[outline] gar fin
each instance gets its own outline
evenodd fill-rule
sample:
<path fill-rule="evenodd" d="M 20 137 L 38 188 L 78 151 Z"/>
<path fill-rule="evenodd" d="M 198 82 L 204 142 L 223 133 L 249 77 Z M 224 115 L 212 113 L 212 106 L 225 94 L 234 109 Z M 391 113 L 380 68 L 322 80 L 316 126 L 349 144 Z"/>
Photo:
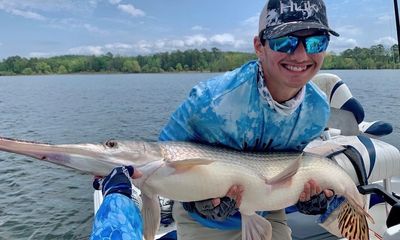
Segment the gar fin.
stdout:
<path fill-rule="evenodd" d="M 359 205 L 355 199 L 349 196 L 346 197 L 346 198 L 349 203 L 359 214 L 364 215 L 365 215 L 368 220 L 372 223 L 374 224 L 375 223 L 374 220 L 370 214 L 366 211 L 365 211 L 363 207 Z"/>
<path fill-rule="evenodd" d="M 154 240 L 160 223 L 160 213 L 161 211 L 158 197 L 155 194 L 150 197 L 145 194 L 142 194 L 142 213 L 144 229 L 143 233 L 144 235 L 144 239 L 149 240 Z"/>
<path fill-rule="evenodd" d="M 341 204 L 340 208 L 338 218 L 339 229 L 342 236 L 347 238 L 349 240 L 369 240 L 369 229 L 367 221 L 367 217 L 373 219 L 362 207 L 355 203 L 355 201 L 347 199 Z"/>
<path fill-rule="evenodd" d="M 299 155 L 298 158 L 293 161 L 288 167 L 278 174 L 274 176 L 271 178 L 265 180 L 266 183 L 270 185 L 283 182 L 287 180 L 291 177 L 296 174 L 298 170 L 301 165 L 303 158 L 303 153 Z"/>
<path fill-rule="evenodd" d="M 272 227 L 269 221 L 266 219 L 256 214 L 251 215 L 247 215 L 241 214 L 242 220 L 242 240 L 271 240 L 272 238 Z"/>
<path fill-rule="evenodd" d="M 196 166 L 199 166 L 208 165 L 214 162 L 215 161 L 205 159 L 195 158 L 193 159 L 188 159 L 176 161 L 168 161 L 166 162 L 168 167 L 171 167 L 175 169 L 175 172 L 179 173 L 187 171 Z"/>
<path fill-rule="evenodd" d="M 328 157 L 344 151 L 346 148 L 341 145 L 329 142 L 323 142 L 323 143 L 316 146 L 307 147 L 304 151 L 308 153 L 310 153 L 321 156 L 326 157 Z"/>

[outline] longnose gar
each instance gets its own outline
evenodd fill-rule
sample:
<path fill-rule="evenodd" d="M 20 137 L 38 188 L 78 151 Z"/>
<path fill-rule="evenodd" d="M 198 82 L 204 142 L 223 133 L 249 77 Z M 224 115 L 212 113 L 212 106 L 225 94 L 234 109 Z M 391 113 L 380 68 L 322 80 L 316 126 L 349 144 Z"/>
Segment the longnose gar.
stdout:
<path fill-rule="evenodd" d="M 104 176 L 110 172 L 114 167 L 122 165 L 132 165 L 143 173 L 143 177 L 132 181 L 142 191 L 144 231 L 145 239 L 153 239 L 159 226 L 160 218 L 159 195 L 177 201 L 194 201 L 224 196 L 232 185 L 242 185 L 244 190 L 239 210 L 242 216 L 242 239 L 249 240 L 258 240 L 271 239 L 272 232 L 270 223 L 264 218 L 256 214 L 256 211 L 268 211 L 282 209 L 296 203 L 305 183 L 311 179 L 315 180 L 324 189 L 332 189 L 337 194 L 345 197 L 347 201 L 341 205 L 338 227 L 343 237 L 353 240 L 369 240 L 368 224 L 366 218 L 370 216 L 363 210 L 363 199 L 349 175 L 340 167 L 331 161 L 322 157 L 307 153 L 247 153 L 215 147 L 185 142 L 164 142 L 120 141 L 110 140 L 103 144 L 78 144 L 58 145 L 44 144 L 4 138 L 0 138 L 0 150 L 25 155 L 42 160 L 69 167 L 96 175 Z"/>

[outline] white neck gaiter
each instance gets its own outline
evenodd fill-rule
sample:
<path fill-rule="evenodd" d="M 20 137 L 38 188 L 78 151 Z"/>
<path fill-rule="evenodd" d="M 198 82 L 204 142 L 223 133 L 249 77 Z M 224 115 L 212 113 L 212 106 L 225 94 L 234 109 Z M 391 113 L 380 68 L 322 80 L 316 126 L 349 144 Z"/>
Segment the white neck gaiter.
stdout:
<path fill-rule="evenodd" d="M 304 98 L 305 94 L 305 87 L 301 88 L 301 90 L 291 99 L 285 102 L 281 103 L 276 102 L 272 97 L 267 87 L 264 82 L 265 81 L 264 76 L 264 75 L 261 63 L 258 61 L 259 70 L 258 73 L 258 89 L 261 96 L 264 101 L 273 109 L 280 114 L 287 116 L 293 113 L 299 106 L 302 102 Z"/>

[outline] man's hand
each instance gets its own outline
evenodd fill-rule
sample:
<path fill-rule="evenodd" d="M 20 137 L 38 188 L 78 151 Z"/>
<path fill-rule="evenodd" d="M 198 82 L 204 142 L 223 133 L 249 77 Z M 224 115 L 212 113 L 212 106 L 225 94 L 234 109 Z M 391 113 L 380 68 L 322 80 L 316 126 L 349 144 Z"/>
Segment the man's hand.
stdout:
<path fill-rule="evenodd" d="M 300 195 L 298 203 L 296 205 L 300 212 L 309 215 L 315 215 L 324 213 L 327 209 L 328 205 L 328 201 L 335 195 L 333 191 L 329 189 L 325 189 L 322 191 L 319 185 L 313 180 L 309 180 L 308 182 L 304 184 L 304 191 Z"/>
<path fill-rule="evenodd" d="M 200 201 L 192 202 L 187 202 L 183 203 L 184 209 L 190 212 L 195 212 L 204 218 L 219 221 L 224 221 L 230 216 L 236 213 L 241 203 L 243 192 L 244 190 L 242 186 L 238 185 L 233 185 L 228 191 L 225 197 L 219 198 L 209 199 Z"/>

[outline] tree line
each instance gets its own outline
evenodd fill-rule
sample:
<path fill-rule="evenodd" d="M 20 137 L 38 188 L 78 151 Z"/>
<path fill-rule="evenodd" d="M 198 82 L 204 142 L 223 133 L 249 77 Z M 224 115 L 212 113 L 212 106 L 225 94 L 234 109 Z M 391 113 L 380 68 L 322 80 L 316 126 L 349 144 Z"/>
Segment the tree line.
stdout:
<path fill-rule="evenodd" d="M 26 58 L 18 56 L 8 57 L 0 62 L 0 75 L 23 75 L 46 74 L 90 73 L 151 73 L 192 71 L 201 72 L 222 72 L 231 70 L 256 57 L 255 53 L 231 52 L 223 52 L 216 48 L 209 50 L 204 49 L 200 50 L 195 49 L 182 51 L 167 52 L 144 56 L 140 55 L 134 57 L 114 55 L 110 53 L 98 56 L 69 55 L 46 58 Z M 394 45 L 390 48 L 386 48 L 382 45 L 375 45 L 369 48 L 355 48 L 346 50 L 339 54 L 328 53 L 325 58 L 323 69 L 400 69 L 400 63 L 398 49 L 398 45 Z"/>

